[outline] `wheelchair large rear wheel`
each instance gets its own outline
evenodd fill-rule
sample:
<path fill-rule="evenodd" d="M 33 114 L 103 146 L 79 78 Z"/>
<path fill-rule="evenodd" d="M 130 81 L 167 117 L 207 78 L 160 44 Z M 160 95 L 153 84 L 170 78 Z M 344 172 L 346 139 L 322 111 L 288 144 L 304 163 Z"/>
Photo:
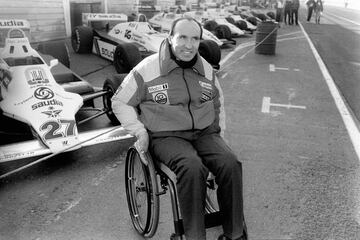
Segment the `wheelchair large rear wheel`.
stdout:
<path fill-rule="evenodd" d="M 130 148 L 127 154 L 125 169 L 125 182 L 127 199 L 129 211 L 133 225 L 138 232 L 145 237 L 152 237 L 157 229 L 159 218 L 159 201 L 157 180 L 152 159 L 148 156 L 148 165 L 143 164 L 138 153 L 135 148 Z"/>

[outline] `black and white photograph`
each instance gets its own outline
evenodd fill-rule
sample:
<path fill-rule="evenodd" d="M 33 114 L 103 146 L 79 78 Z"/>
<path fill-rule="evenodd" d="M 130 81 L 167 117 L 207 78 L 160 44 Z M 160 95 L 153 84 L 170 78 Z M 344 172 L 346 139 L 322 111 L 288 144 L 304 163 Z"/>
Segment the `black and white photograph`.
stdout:
<path fill-rule="evenodd" d="M 356 0 L 0 0 L 0 240 L 320 240 L 360 240 L 360 1 Z"/>

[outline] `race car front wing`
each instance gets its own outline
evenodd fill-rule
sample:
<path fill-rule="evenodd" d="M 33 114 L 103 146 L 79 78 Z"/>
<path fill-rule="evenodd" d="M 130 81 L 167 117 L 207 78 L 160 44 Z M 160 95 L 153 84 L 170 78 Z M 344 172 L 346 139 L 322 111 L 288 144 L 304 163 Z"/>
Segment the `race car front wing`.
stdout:
<path fill-rule="evenodd" d="M 0 163 L 3 163 L 22 159 L 35 157 L 50 154 L 54 156 L 63 152 L 71 151 L 82 147 L 94 145 L 104 143 L 123 140 L 133 138 L 133 136 L 127 133 L 123 127 L 118 126 L 116 127 L 111 127 L 95 130 L 85 132 L 79 134 L 80 143 L 67 147 L 60 151 L 55 153 L 50 151 L 50 149 L 44 146 L 40 141 L 36 140 L 32 140 L 0 146 Z"/>

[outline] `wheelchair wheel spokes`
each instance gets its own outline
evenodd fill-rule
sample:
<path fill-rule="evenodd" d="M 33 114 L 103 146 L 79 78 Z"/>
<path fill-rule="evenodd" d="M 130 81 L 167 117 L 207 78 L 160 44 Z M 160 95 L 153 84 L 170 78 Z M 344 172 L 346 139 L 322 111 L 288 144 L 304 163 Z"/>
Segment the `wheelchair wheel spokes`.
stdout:
<path fill-rule="evenodd" d="M 159 210 L 159 197 L 156 195 L 157 191 L 157 185 L 155 171 L 153 167 L 152 162 L 146 166 L 142 163 L 136 150 L 132 148 L 129 151 L 127 156 L 125 170 L 126 192 L 129 210 L 134 227 L 140 234 L 146 237 L 151 237 L 155 233 L 158 224 Z"/>
<path fill-rule="evenodd" d="M 136 151 L 129 151 L 126 161 L 125 174 L 125 179 L 127 200 L 130 214 L 132 222 L 135 228 L 139 233 L 143 235 L 146 231 L 146 223 L 148 216 L 147 208 L 148 210 L 147 201 L 148 195 L 144 186 L 146 184 L 145 179 L 146 178 L 145 173 L 142 168 L 141 162 L 137 159 L 136 155 Z M 145 215 L 143 215 L 143 209 L 146 209 Z"/>
<path fill-rule="evenodd" d="M 135 177 L 128 179 L 133 182 L 132 185 L 134 189 L 134 213 L 135 213 L 134 217 L 136 217 L 138 222 L 142 225 L 144 226 L 143 229 L 146 225 L 146 223 L 149 212 L 148 200 L 149 196 L 149 190 L 144 170 L 142 165 L 140 161 L 135 159 L 133 167 L 133 176 Z"/>

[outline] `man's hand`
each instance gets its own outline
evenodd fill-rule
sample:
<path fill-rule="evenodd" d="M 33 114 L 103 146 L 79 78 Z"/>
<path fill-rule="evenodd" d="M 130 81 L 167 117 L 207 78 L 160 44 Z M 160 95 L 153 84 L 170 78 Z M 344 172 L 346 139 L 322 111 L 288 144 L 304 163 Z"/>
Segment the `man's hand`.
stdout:
<path fill-rule="evenodd" d="M 147 132 L 145 131 L 143 131 L 136 136 L 137 137 L 136 146 L 138 151 L 143 153 L 147 152 L 149 144 L 149 137 Z"/>
<path fill-rule="evenodd" d="M 145 131 L 144 131 L 137 135 L 137 140 L 134 144 L 134 145 L 140 156 L 141 161 L 146 165 L 148 164 L 147 160 L 146 153 L 148 149 L 149 144 L 149 140 L 148 133 Z"/>

